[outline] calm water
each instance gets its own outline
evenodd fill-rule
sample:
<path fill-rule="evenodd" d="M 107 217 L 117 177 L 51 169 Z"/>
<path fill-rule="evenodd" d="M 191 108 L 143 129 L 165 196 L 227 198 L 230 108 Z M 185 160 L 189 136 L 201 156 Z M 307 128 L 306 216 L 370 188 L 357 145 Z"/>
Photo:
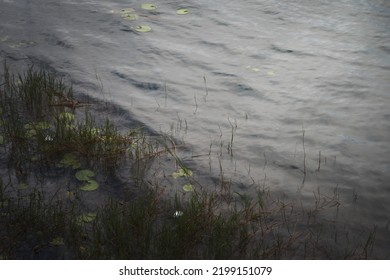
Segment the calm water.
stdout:
<path fill-rule="evenodd" d="M 72 78 L 76 89 L 94 97 L 102 98 L 102 91 L 111 102 L 120 104 L 148 126 L 158 131 L 167 132 L 184 141 L 191 150 L 183 157 L 219 174 L 219 161 L 202 155 L 210 153 L 219 155 L 225 173 L 244 178 L 249 174 L 256 181 L 275 191 L 281 191 L 290 196 L 301 196 L 305 203 L 312 204 L 313 192 L 329 195 L 337 188 L 342 206 L 339 219 L 370 228 L 375 224 L 385 232 L 390 220 L 390 3 L 385 0 L 347 0 L 331 1 L 319 0 L 177 1 L 156 0 L 157 11 L 149 11 L 139 8 L 143 1 L 65 0 L 61 1 L 47 0 L 26 1 L 0 0 L 0 48 L 2 61 L 6 57 L 9 64 L 20 65 L 32 62 L 50 67 Z M 134 8 L 139 17 L 135 22 L 122 19 L 119 11 L 124 8 Z M 138 25 L 149 25 L 153 31 L 146 33 L 137 32 L 132 28 Z M 233 132 L 233 157 L 229 155 L 227 149 Z M 178 8 L 189 8 L 190 14 L 176 15 Z M 378 237 L 381 246 L 390 246 L 389 241 Z M 304 161 L 307 173 L 303 183 Z"/>

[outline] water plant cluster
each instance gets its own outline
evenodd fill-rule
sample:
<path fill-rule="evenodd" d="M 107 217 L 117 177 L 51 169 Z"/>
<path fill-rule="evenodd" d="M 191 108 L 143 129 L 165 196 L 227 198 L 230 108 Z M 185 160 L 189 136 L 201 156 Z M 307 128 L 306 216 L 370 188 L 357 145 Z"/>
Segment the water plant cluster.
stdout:
<path fill-rule="evenodd" d="M 366 232 L 357 237 L 350 236 L 347 230 L 338 228 L 334 222 L 327 222 L 319 219 L 322 211 L 337 211 L 339 203 L 336 193 L 334 197 L 317 197 L 313 209 L 304 209 L 280 197 L 275 198 L 269 190 L 255 183 L 251 186 L 257 195 L 233 193 L 232 188 L 233 181 L 225 173 L 206 184 L 197 179 L 198 170 L 189 168 L 176 152 L 180 148 L 173 139 L 162 135 L 156 138 L 151 137 L 141 129 L 134 128 L 127 131 L 119 128 L 107 118 L 98 117 L 97 102 L 82 102 L 77 99 L 70 87 L 53 74 L 32 68 L 23 74 L 14 74 L 5 67 L 0 86 L 0 258 L 5 259 L 255 259 L 372 258 L 375 231 Z M 173 184 L 180 186 L 172 194 Z"/>
<path fill-rule="evenodd" d="M 140 13 L 137 13 L 135 9 L 131 8 L 124 8 L 119 11 L 119 15 L 120 14 L 122 19 L 128 21 L 136 21 L 140 18 Z M 150 13 L 154 13 L 157 9 L 157 5 L 152 3 L 145 3 L 140 5 L 141 9 Z M 149 25 L 141 24 L 140 25 L 132 26 L 132 30 L 139 32 L 148 32 L 152 30 L 152 29 Z M 189 13 L 189 9 L 185 8 L 180 8 L 176 10 L 176 14 L 179 15 L 185 15 Z M 148 15 L 143 15 L 141 14 L 142 16 L 146 16 Z"/>

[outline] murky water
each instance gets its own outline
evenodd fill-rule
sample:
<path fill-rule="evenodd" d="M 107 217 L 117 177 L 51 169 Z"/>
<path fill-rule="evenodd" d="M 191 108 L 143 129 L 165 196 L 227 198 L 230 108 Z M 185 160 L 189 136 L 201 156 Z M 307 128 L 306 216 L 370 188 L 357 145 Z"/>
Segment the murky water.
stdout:
<path fill-rule="evenodd" d="M 32 62 L 52 68 L 71 77 L 77 90 L 98 98 L 105 98 L 132 112 L 138 119 L 157 131 L 167 132 L 184 141 L 192 151 L 185 158 L 219 173 L 219 162 L 204 155 L 211 153 L 219 156 L 225 173 L 250 178 L 275 191 L 282 191 L 291 196 L 300 196 L 310 204 L 315 193 L 331 194 L 336 189 L 342 204 L 341 217 L 349 223 L 386 229 L 390 220 L 390 28 L 390 2 L 385 0 L 344 0 L 336 1 L 314 0 L 182 1 L 153 1 L 158 6 L 155 11 L 140 9 L 141 1 L 108 1 L 0 0 L 0 48 L 2 60 L 6 58 L 9 64 L 21 65 Z M 124 8 L 133 8 L 138 16 L 136 21 L 124 20 L 119 12 Z M 143 34 L 135 30 L 136 25 L 148 25 L 153 29 Z M 189 14 L 176 15 L 178 8 L 188 8 Z"/>

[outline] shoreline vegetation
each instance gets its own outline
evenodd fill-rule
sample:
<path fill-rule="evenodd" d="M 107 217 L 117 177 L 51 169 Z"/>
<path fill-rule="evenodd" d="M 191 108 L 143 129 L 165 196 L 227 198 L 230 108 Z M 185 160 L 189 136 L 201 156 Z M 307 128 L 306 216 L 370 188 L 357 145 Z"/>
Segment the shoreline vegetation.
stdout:
<path fill-rule="evenodd" d="M 0 259 L 367 259 L 374 258 L 375 228 L 353 236 L 344 225 L 338 226 L 336 221 L 321 220 L 321 212 L 337 211 L 340 203 L 336 197 L 317 197 L 313 209 L 306 209 L 283 198 L 274 197 L 271 191 L 255 184 L 256 197 L 234 193 L 231 188 L 232 180 L 222 172 L 209 186 L 197 179 L 197 169 L 191 169 L 178 155 L 179 145 L 170 137 L 163 135 L 151 135 L 143 127 L 119 128 L 108 113 L 104 113 L 104 101 L 82 102 L 64 82 L 53 74 L 32 67 L 23 74 L 14 74 L 5 65 L 0 84 Z M 175 188 L 170 186 L 167 182 L 175 182 Z"/>

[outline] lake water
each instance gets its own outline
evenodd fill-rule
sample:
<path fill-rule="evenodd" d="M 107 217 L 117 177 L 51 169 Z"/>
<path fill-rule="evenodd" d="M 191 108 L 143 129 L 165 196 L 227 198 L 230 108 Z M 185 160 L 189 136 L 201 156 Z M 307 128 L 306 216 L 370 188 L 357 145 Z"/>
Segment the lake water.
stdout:
<path fill-rule="evenodd" d="M 37 64 L 71 77 L 75 90 L 97 98 L 104 98 L 123 107 L 150 128 L 173 136 L 184 141 L 189 151 L 183 154 L 184 159 L 218 174 L 221 163 L 225 174 L 250 179 L 276 192 L 282 192 L 291 197 L 300 197 L 305 204 L 313 203 L 314 194 L 332 195 L 336 189 L 341 204 L 340 219 L 363 228 L 378 227 L 378 247 L 389 246 L 390 194 L 390 2 L 385 0 L 349 0 L 329 1 L 321 0 L 175 1 L 155 0 L 158 9 L 151 11 L 140 8 L 144 1 L 52 0 L 0 0 L 0 45 L 1 59 L 12 65 Z M 124 19 L 120 10 L 131 7 L 139 18 L 133 21 Z M 137 25 L 149 25 L 152 31 L 143 33 L 136 30 Z M 176 9 L 187 8 L 190 13 L 183 15 L 176 14 Z M 251 191 L 244 188 L 239 191 Z"/>

